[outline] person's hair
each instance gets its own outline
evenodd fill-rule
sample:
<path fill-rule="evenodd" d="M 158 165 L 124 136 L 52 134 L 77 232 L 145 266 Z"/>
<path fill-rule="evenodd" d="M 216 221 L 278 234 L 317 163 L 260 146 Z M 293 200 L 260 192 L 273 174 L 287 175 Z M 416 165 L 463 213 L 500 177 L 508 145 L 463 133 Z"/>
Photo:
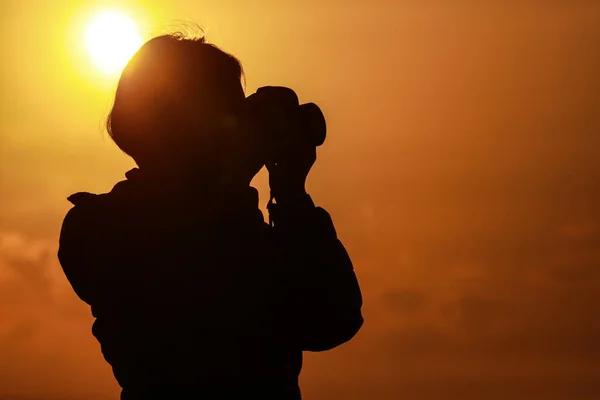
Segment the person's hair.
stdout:
<path fill-rule="evenodd" d="M 241 64 L 235 57 L 223 51 L 213 44 L 207 43 L 204 37 L 192 38 L 179 34 L 169 34 L 156 37 L 146 42 L 132 58 L 123 71 L 119 80 L 112 109 L 107 119 L 107 131 L 116 145 L 138 163 L 145 162 L 158 154 L 187 146 L 200 145 L 204 142 L 214 139 L 219 123 L 223 123 L 224 116 L 239 100 L 244 98 L 244 90 L 242 85 L 243 71 Z"/>

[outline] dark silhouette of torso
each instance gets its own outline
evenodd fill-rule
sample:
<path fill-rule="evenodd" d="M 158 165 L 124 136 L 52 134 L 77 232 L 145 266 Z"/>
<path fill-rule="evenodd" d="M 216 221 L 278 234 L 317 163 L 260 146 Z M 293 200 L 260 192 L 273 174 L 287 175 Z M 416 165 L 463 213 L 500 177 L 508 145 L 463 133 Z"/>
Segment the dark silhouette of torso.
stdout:
<path fill-rule="evenodd" d="M 150 183 L 135 168 L 107 194 L 78 193 L 69 198 L 75 206 L 66 216 L 61 234 L 59 257 L 65 273 L 78 296 L 90 306 L 95 320 L 92 330 L 123 391 L 122 400 L 195 398 L 218 399 L 253 398 L 300 399 L 298 383 L 303 351 L 325 351 L 350 340 L 362 325 L 360 290 L 348 255 L 340 242 L 327 211 L 314 206 L 309 196 L 288 205 L 274 205 L 271 212 L 274 226 L 267 225 L 258 207 L 258 192 L 251 187 L 224 193 L 211 192 L 208 188 L 191 188 L 186 191 L 166 191 Z"/>

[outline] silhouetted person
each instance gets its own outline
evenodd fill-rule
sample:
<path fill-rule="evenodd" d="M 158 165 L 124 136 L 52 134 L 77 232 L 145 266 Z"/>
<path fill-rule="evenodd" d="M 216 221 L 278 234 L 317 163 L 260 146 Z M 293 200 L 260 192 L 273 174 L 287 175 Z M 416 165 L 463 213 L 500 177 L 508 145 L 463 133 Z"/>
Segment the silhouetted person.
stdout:
<path fill-rule="evenodd" d="M 95 320 L 92 330 L 122 389 L 121 399 L 300 399 L 298 380 L 304 351 L 327 351 L 353 338 L 363 323 L 361 295 L 351 261 L 337 236 L 328 212 L 315 206 L 305 190 L 305 179 L 316 158 L 316 147 L 300 141 L 286 148 L 276 163 L 265 161 L 268 147 L 244 119 L 247 101 L 241 82 L 242 70 L 238 60 L 203 40 L 167 35 L 151 39 L 136 54 L 122 73 L 107 126 L 113 141 L 138 164 L 106 194 L 77 193 L 68 198 L 75 205 L 65 217 L 60 238 L 59 260 L 76 294 L 90 306 Z M 269 209 L 273 224 L 266 224 L 258 207 L 258 192 L 250 186 L 251 179 L 267 163 L 274 203 Z"/>

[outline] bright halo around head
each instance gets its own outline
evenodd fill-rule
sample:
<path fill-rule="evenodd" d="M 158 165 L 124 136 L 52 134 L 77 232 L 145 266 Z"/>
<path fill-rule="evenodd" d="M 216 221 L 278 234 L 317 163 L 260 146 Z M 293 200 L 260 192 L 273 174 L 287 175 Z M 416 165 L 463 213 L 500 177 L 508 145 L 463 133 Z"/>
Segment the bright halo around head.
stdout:
<path fill-rule="evenodd" d="M 120 73 L 130 59 L 141 46 L 142 41 L 136 25 L 128 16 L 123 13 L 116 11 L 105 11 L 96 15 L 88 25 L 85 37 L 86 46 L 93 61 L 96 67 L 103 73 L 112 75 Z"/>

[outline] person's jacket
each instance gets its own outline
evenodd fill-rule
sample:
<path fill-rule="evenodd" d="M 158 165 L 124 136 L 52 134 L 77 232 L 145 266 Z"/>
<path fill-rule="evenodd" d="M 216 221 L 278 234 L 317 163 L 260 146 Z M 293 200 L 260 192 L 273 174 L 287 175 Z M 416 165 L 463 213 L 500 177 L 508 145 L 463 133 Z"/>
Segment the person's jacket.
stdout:
<path fill-rule="evenodd" d="M 139 170 L 134 169 L 107 194 L 76 193 L 68 199 L 75 205 L 66 215 L 61 232 L 58 256 L 63 269 L 76 294 L 90 306 L 95 320 L 92 330 L 122 390 L 122 399 L 174 398 L 195 395 L 211 398 L 251 398 L 299 399 L 298 377 L 302 363 L 302 351 L 325 351 L 345 343 L 357 333 L 363 323 L 361 293 L 349 256 L 338 238 L 329 213 L 315 206 L 309 196 L 286 205 L 273 204 L 271 211 L 273 226 L 266 224 L 258 207 L 258 192 L 251 187 L 224 197 L 199 188 L 185 193 L 161 192 L 145 181 Z"/>

